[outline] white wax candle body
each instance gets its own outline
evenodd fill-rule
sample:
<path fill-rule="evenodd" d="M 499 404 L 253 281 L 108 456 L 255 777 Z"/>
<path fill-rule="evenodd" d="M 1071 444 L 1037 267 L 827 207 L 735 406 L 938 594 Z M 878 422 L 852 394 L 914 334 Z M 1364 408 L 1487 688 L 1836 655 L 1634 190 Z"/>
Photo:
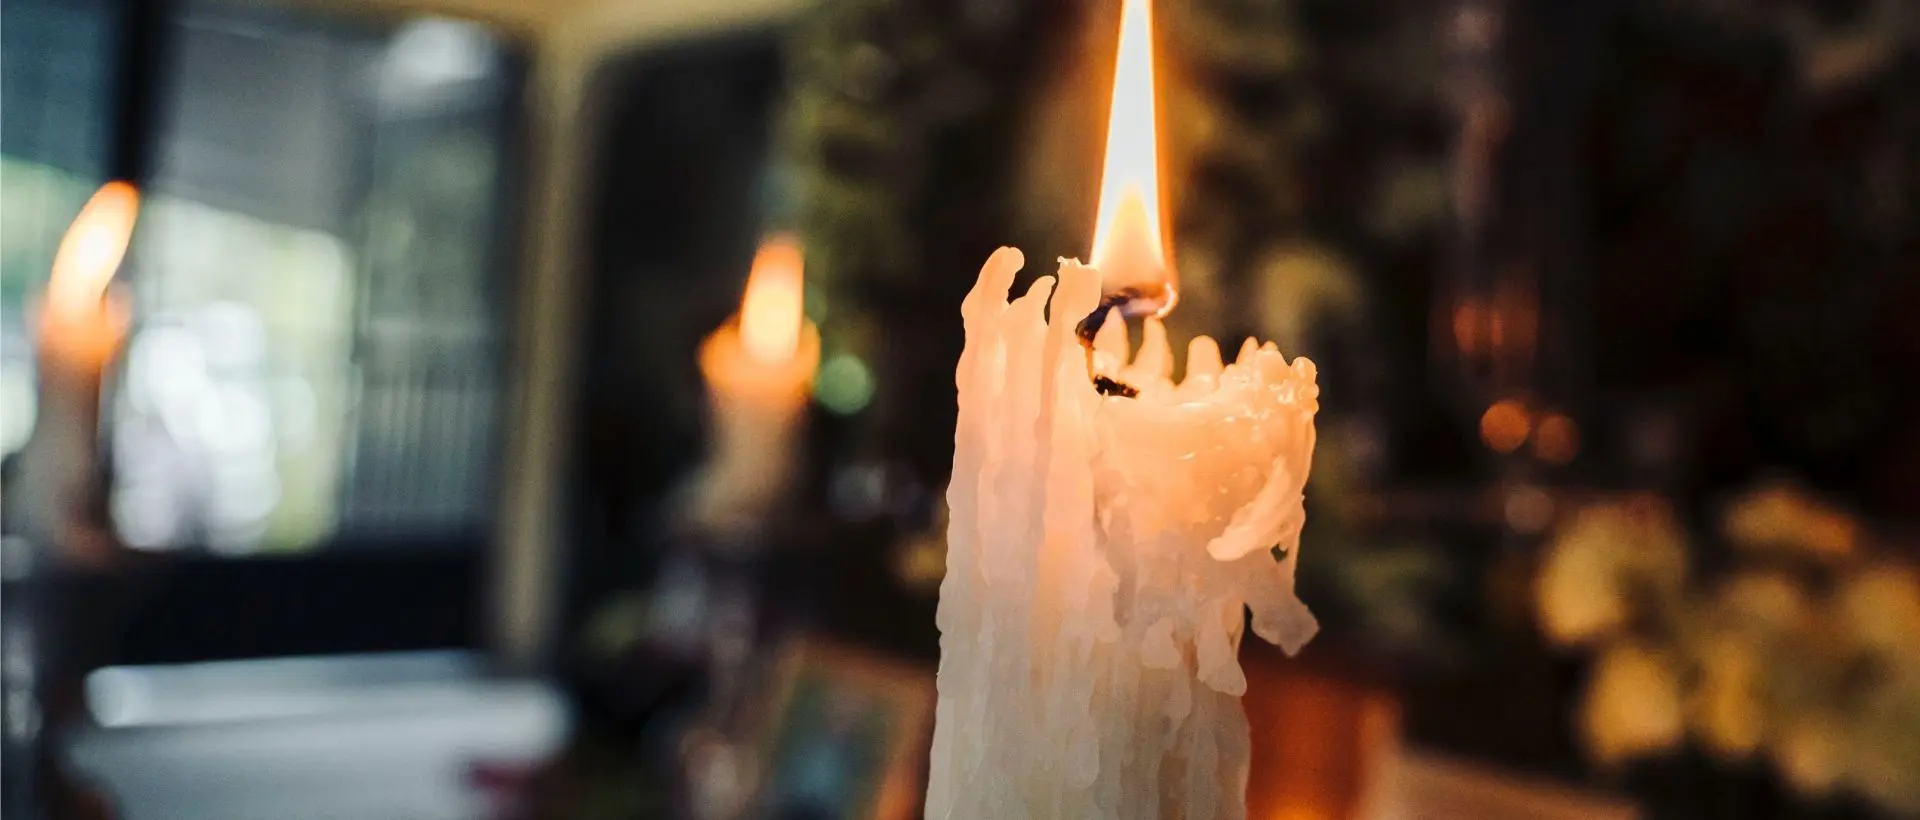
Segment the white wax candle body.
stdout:
<path fill-rule="evenodd" d="M 937 819 L 1242 818 L 1249 752 L 1248 727 L 1238 698 L 1247 685 L 1235 658 L 1247 606 L 1259 635 L 1294 653 L 1317 627 L 1293 590 L 1317 395 L 1314 365 L 1303 357 L 1290 364 L 1273 346 L 1245 348 L 1234 365 L 1222 367 L 1217 345 L 1203 337 L 1191 345 L 1186 379 L 1176 386 L 1163 328 L 1150 319 L 1140 354 L 1116 376 L 1141 390 L 1136 398 L 1102 397 L 1093 389 L 1074 329 L 1100 296 L 1100 273 L 1071 261 L 1010 305 L 1005 296 L 1023 260 L 1017 250 L 1003 248 L 989 260 L 963 308 L 967 340 L 957 374 L 959 411 L 950 505 L 948 566 L 939 601 L 942 659 L 926 816 Z M 1105 361 L 1127 362 L 1124 322 L 1108 321 L 1096 346 Z"/>

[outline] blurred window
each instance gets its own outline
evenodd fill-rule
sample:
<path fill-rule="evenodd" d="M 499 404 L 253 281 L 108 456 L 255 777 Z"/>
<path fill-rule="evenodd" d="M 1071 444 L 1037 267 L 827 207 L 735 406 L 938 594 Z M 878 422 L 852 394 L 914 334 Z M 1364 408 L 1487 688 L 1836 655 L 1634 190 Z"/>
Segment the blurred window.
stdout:
<path fill-rule="evenodd" d="M 117 16 L 104 0 L 9 0 L 0 6 L 0 100 L 4 100 L 5 116 L 0 118 L 0 451 L 13 452 L 23 443 L 35 418 L 34 366 L 25 325 L 27 300 L 43 286 L 56 247 L 67 225 L 105 174 L 116 66 L 113 49 Z"/>
<path fill-rule="evenodd" d="M 17 156 L 0 154 L 0 223 L 0 452 L 13 453 L 24 444 L 36 417 L 35 381 L 37 377 L 27 322 L 27 304 L 45 285 L 53 254 L 66 227 L 98 184 L 95 179 Z"/>
<path fill-rule="evenodd" d="M 187 3 L 168 22 L 148 202 L 128 270 L 138 314 L 109 422 L 114 450 L 113 516 L 125 541 L 144 549 L 205 548 L 224 555 L 397 543 L 484 543 L 496 494 L 505 297 L 507 172 L 514 164 L 514 103 L 520 71 L 501 44 L 480 28 L 448 21 L 416 20 L 393 26 L 358 25 L 206 3 Z"/>

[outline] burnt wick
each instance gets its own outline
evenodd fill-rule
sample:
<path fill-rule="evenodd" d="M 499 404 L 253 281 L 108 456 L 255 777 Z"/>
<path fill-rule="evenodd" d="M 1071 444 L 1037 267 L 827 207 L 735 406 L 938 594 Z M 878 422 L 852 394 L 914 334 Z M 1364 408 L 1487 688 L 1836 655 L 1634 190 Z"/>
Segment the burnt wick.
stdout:
<path fill-rule="evenodd" d="M 1138 395 L 1138 389 L 1103 375 L 1094 375 L 1092 381 L 1096 392 L 1103 396 L 1118 396 L 1126 398 L 1132 398 Z"/>
<path fill-rule="evenodd" d="M 1138 389 L 1112 378 L 1094 372 L 1094 341 L 1110 315 L 1117 310 L 1124 314 L 1127 305 L 1139 297 L 1139 293 L 1132 289 L 1125 289 L 1118 292 L 1103 296 L 1096 309 L 1076 325 L 1076 333 L 1086 353 L 1088 372 L 1096 392 L 1103 396 L 1137 397 Z"/>
<path fill-rule="evenodd" d="M 1109 316 L 1117 309 L 1124 314 L 1126 306 L 1138 297 L 1138 293 L 1131 289 L 1127 289 L 1103 296 L 1093 312 L 1080 321 L 1076 328 L 1076 332 L 1083 345 L 1091 349 L 1099 332 L 1103 327 Z"/>

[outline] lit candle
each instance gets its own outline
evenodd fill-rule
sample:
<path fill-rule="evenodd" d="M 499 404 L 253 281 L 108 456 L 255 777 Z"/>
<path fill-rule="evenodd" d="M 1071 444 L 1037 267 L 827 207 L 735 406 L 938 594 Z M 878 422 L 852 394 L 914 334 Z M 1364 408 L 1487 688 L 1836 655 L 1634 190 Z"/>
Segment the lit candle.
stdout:
<path fill-rule="evenodd" d="M 804 317 L 803 250 L 793 237 L 777 236 L 765 241 L 755 257 L 739 314 L 705 340 L 700 352 L 700 366 L 708 386 L 715 445 L 689 505 L 689 515 L 694 524 L 721 527 L 750 523 L 766 513 L 786 487 L 792 463 L 792 441 L 807 404 L 819 357 L 820 342 L 816 329 Z"/>
<path fill-rule="evenodd" d="M 49 368 L 48 378 L 77 377 L 96 380 L 121 345 L 127 324 L 125 304 L 109 298 L 108 287 L 125 254 L 137 216 L 139 200 L 136 188 L 124 182 L 111 182 L 96 191 L 72 223 L 57 250 L 44 297 L 39 305 L 37 334 L 43 367 Z"/>
<path fill-rule="evenodd" d="M 1237 651 L 1249 607 L 1255 632 L 1292 654 L 1318 629 L 1293 589 L 1318 394 L 1314 364 L 1249 340 L 1229 366 L 1213 340 L 1200 336 L 1189 347 L 1184 381 L 1172 381 L 1173 357 L 1158 317 L 1175 299 L 1158 210 L 1151 99 L 1151 19 L 1146 0 L 1126 0 L 1095 254 L 1098 268 L 1063 259 L 1057 278 L 1041 280 L 1010 305 L 1006 297 L 1023 256 L 1009 247 L 994 253 L 962 306 L 966 343 L 957 371 L 959 409 L 949 501 L 948 564 L 940 595 L 941 664 L 927 809 L 929 818 L 1244 818 L 1250 746 Z M 1098 329 L 1091 360 L 1076 337 L 1095 308 L 1146 313 L 1143 344 L 1131 357 L 1124 321 L 1087 322 Z M 1128 390 L 1096 389 L 1089 364 Z"/>
<path fill-rule="evenodd" d="M 61 547 L 65 556 L 87 562 L 105 560 L 107 549 L 90 524 L 87 508 L 93 492 L 101 388 L 106 369 L 120 349 L 128 326 L 129 309 L 109 288 L 129 244 L 139 208 L 138 190 L 125 182 L 110 182 L 98 190 L 75 217 L 56 252 L 46 290 L 33 310 L 38 368 L 36 420 L 22 457 L 21 508 L 29 530 Z"/>

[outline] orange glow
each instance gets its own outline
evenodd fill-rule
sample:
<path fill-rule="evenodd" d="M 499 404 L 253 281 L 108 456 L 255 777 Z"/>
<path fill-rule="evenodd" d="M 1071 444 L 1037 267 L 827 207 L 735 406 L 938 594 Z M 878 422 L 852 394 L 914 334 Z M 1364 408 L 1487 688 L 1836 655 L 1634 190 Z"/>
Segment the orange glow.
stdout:
<path fill-rule="evenodd" d="M 44 310 L 52 321 L 67 321 L 101 313 L 106 289 L 123 259 L 137 218 L 139 199 L 138 190 L 126 182 L 114 181 L 102 186 L 89 200 L 69 228 L 57 250 L 48 283 Z"/>
<path fill-rule="evenodd" d="M 803 253 L 797 240 L 789 236 L 778 236 L 766 240 L 756 255 L 745 291 L 740 319 L 740 335 L 742 344 L 750 358 L 767 363 L 781 363 L 791 360 L 798 350 L 804 322 Z"/>
<path fill-rule="evenodd" d="M 1159 314 L 1170 311 L 1178 295 L 1162 223 L 1153 44 L 1154 33 L 1151 0 L 1122 0 L 1121 20 L 1096 223 L 1090 263 L 1101 271 L 1104 289 L 1111 292 L 1130 287 L 1159 297 Z"/>
<path fill-rule="evenodd" d="M 1467 301 L 1455 307 L 1452 324 L 1457 350 L 1466 355 L 1475 355 L 1481 352 L 1482 326 L 1488 322 L 1488 311 L 1479 302 Z"/>
<path fill-rule="evenodd" d="M 1528 412 L 1520 402 L 1509 399 L 1497 402 L 1490 406 L 1481 419 L 1480 430 L 1483 441 L 1489 448 L 1502 453 L 1512 452 L 1524 444 L 1531 431 L 1531 422 Z"/>
<path fill-rule="evenodd" d="M 1246 792 L 1246 817 L 1267 820 L 1334 820 L 1370 816 L 1370 797 L 1393 785 L 1392 764 L 1398 753 L 1402 708 L 1391 690 L 1347 673 L 1334 663 L 1288 665 L 1246 646 L 1241 657 L 1247 680 L 1244 704 L 1252 741 L 1249 781 Z"/>
<path fill-rule="evenodd" d="M 1540 421 L 1535 435 L 1534 450 L 1536 455 L 1545 462 L 1558 465 L 1570 464 L 1578 454 L 1580 447 L 1580 439 L 1578 427 L 1574 421 L 1564 414 L 1555 413 L 1545 417 Z"/>

